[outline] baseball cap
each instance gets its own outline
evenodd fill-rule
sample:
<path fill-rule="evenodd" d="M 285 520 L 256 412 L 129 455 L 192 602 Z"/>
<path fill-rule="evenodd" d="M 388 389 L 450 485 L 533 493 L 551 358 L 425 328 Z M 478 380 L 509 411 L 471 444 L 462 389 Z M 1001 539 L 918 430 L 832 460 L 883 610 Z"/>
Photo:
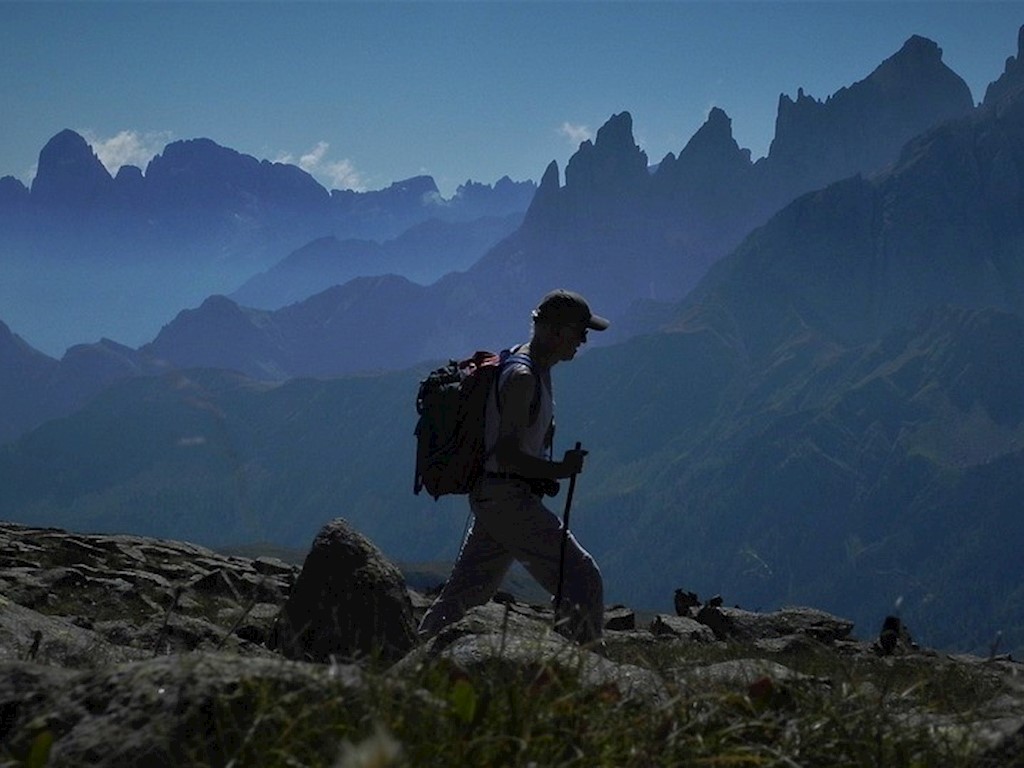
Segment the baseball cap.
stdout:
<path fill-rule="evenodd" d="M 543 297 L 534 313 L 534 318 L 562 325 L 580 323 L 593 330 L 602 331 L 609 327 L 609 321 L 603 317 L 593 314 L 587 301 L 578 293 L 563 289 L 558 289 L 547 294 Z"/>

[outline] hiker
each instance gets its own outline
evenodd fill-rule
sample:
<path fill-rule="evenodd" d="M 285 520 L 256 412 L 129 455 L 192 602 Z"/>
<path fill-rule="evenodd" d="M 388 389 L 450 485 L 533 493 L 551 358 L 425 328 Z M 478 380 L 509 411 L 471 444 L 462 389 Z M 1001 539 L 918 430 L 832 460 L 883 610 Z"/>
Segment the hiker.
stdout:
<path fill-rule="evenodd" d="M 494 595 L 513 560 L 518 560 L 547 592 L 564 595 L 558 625 L 560 631 L 582 644 L 600 639 L 603 628 L 603 582 L 596 564 L 571 533 L 564 536 L 562 521 L 542 503 L 543 494 L 556 495 L 559 481 L 582 471 L 586 450 L 568 449 L 560 461 L 550 459 L 553 407 L 550 368 L 559 362 L 573 359 L 589 330 L 604 331 L 609 321 L 592 313 L 586 299 L 572 291 L 556 290 L 546 295 L 533 313 L 531 341 L 513 349 L 514 357 L 501 371 L 496 393 L 488 398 L 484 427 L 486 455 L 484 470 L 469 492 L 472 521 L 450 575 L 441 592 L 422 619 L 418 632 L 423 640 L 436 634 L 442 627 L 461 618 L 468 608 L 485 603 Z"/>

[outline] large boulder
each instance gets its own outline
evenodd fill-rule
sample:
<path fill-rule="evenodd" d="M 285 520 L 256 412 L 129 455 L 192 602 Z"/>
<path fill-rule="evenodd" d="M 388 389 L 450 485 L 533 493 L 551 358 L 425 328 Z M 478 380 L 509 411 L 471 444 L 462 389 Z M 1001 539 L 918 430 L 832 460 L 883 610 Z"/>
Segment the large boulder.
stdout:
<path fill-rule="evenodd" d="M 327 662 L 337 659 L 376 658 L 391 660 L 400 657 L 415 644 L 416 635 L 411 603 L 402 574 L 370 541 L 355 530 L 343 519 L 337 518 L 323 527 L 316 537 L 292 591 L 277 619 L 270 641 L 270 645 L 291 659 Z"/>
<path fill-rule="evenodd" d="M 433 638 L 410 653 L 389 670 L 389 674 L 400 679 L 416 680 L 426 665 L 436 665 L 453 675 L 479 681 L 514 681 L 535 690 L 538 683 L 566 685 L 568 690 L 578 689 L 655 704 L 665 704 L 671 696 L 655 672 L 629 663 L 620 663 L 605 657 L 607 645 L 603 643 L 580 646 L 556 633 L 546 612 L 512 602 L 502 604 L 492 601 L 472 608 L 459 620 L 445 627 Z"/>

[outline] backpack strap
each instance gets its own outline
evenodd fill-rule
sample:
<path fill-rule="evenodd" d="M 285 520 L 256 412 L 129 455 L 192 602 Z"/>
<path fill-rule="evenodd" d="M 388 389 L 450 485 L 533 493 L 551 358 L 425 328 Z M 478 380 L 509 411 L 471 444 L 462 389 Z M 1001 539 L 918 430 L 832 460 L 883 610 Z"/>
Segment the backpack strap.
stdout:
<path fill-rule="evenodd" d="M 499 414 L 501 410 L 501 400 L 500 393 L 501 375 L 508 364 L 519 363 L 525 366 L 534 374 L 536 385 L 530 408 L 530 424 L 535 423 L 539 415 L 543 384 L 540 377 L 537 373 L 532 359 L 529 355 L 518 352 L 521 347 L 502 350 L 499 357 L 499 367 L 498 374 L 495 378 L 495 398 Z M 553 418 L 547 429 L 545 437 L 545 443 L 550 459 L 553 449 L 554 421 Z"/>
<path fill-rule="evenodd" d="M 495 379 L 495 385 L 496 403 L 500 414 L 501 408 L 501 399 L 500 395 L 501 377 L 508 365 L 515 363 L 522 364 L 534 374 L 536 385 L 530 409 L 531 426 L 536 420 L 539 413 L 542 383 L 535 370 L 531 356 L 509 349 L 505 349 L 500 354 L 499 372 Z"/>

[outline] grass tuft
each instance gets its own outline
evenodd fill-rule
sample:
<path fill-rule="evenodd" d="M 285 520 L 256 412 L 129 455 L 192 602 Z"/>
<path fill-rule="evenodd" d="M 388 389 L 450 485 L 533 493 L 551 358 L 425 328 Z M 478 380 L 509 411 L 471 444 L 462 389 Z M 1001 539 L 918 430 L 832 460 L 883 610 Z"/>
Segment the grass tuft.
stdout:
<path fill-rule="evenodd" d="M 631 697 L 609 683 L 597 683 L 571 655 L 525 662 L 500 656 L 479 662 L 469 670 L 441 657 L 395 672 L 366 670 L 359 690 L 331 685 L 329 666 L 315 683 L 243 680 L 213 701 L 184 715 L 173 749 L 173 763 L 203 768 L 290 768 L 296 766 L 342 768 L 544 766 L 658 766 L 852 768 L 883 766 L 912 768 L 977 766 L 985 746 L 977 739 L 977 725 L 989 717 L 985 709 L 1005 692 L 999 678 L 987 666 L 920 654 L 886 658 L 811 648 L 792 654 L 760 652 L 748 646 L 671 643 L 611 646 L 608 655 L 655 672 L 666 694 L 656 700 Z M 40 744 L 21 765 L 43 766 L 50 744 Z M 778 672 L 737 678 L 738 671 L 763 669 Z"/>
<path fill-rule="evenodd" d="M 899 660 L 836 660 L 825 681 L 822 659 L 814 659 L 815 676 L 785 681 L 764 677 L 739 687 L 734 683 L 680 683 L 680 675 L 667 672 L 693 664 L 687 650 L 677 649 L 673 659 L 662 653 L 657 664 L 672 695 L 667 703 L 657 705 L 627 698 L 612 686 L 588 686 L 577 669 L 541 663 L 523 666 L 491 664 L 470 673 L 441 660 L 420 668 L 412 685 L 385 684 L 383 676 L 372 683 L 364 706 L 358 712 L 335 701 L 312 705 L 271 695 L 260 695 L 256 709 L 221 719 L 220 744 L 232 744 L 233 764 L 257 766 L 330 765 L 325 756 L 338 753 L 337 766 L 730 766 L 969 766 L 979 751 L 970 734 L 976 709 L 995 693 L 996 682 L 951 666 L 936 675 L 934 666 Z M 742 650 L 735 648 L 721 656 L 740 657 Z"/>

